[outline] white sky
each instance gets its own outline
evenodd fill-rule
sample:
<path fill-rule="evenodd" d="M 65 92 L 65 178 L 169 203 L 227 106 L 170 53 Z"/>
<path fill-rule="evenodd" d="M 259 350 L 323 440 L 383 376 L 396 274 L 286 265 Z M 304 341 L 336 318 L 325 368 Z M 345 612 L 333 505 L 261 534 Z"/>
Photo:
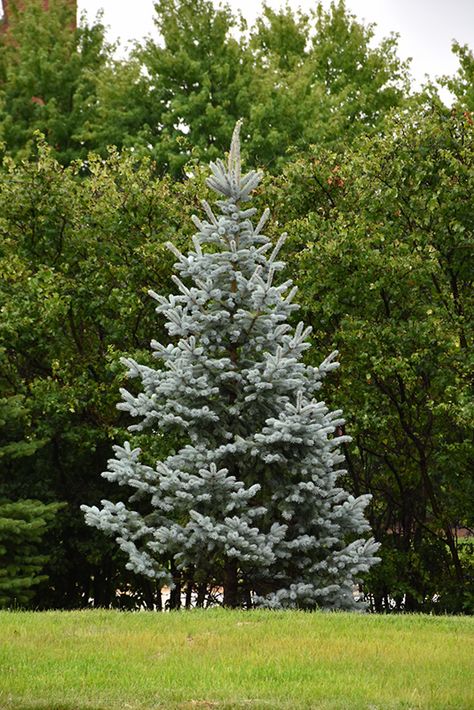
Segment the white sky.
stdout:
<path fill-rule="evenodd" d="M 474 0 L 346 0 L 347 7 L 362 20 L 377 23 L 376 37 L 381 38 L 393 31 L 399 33 L 399 55 L 404 59 L 412 56 L 411 72 L 418 85 L 422 82 L 427 73 L 433 78 L 442 74 L 455 73 L 458 64 L 450 49 L 452 40 L 456 39 L 474 48 Z M 110 27 L 109 40 L 120 39 L 123 46 L 130 40 L 141 38 L 149 34 L 156 35 L 153 23 L 153 0 L 134 0 L 130 3 L 125 0 L 78 0 L 79 12 L 86 11 L 89 19 L 93 19 L 100 8 L 104 9 L 104 22 Z M 260 0 L 228 0 L 228 4 L 234 9 L 240 10 L 250 22 L 258 15 L 262 4 Z M 316 5 L 316 0 L 288 0 L 291 7 L 307 9 Z M 276 8 L 285 5 L 284 0 L 270 0 L 266 3 Z M 329 0 L 323 0 L 325 6 L 330 5 Z"/>

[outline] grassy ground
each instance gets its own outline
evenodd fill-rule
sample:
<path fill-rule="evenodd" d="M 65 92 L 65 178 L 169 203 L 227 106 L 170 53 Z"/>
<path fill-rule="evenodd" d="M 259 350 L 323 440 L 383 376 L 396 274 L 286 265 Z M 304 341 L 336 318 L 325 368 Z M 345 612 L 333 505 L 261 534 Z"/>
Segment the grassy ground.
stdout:
<path fill-rule="evenodd" d="M 264 708 L 268 710 L 310 708 L 325 710 L 466 710 L 474 708 L 474 618 L 417 616 L 385 617 L 367 615 L 284 612 L 236 612 L 215 610 L 162 614 L 101 611 L 28 613 L 0 612 L 0 709 L 5 710 L 140 710 L 156 708 Z"/>

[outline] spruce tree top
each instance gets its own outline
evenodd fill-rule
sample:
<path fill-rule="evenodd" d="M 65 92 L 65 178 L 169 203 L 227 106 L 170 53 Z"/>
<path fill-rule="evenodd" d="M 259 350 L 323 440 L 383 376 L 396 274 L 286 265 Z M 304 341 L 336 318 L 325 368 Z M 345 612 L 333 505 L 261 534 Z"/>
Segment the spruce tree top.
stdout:
<path fill-rule="evenodd" d="M 243 207 L 262 177 L 256 170 L 241 176 L 239 121 L 234 130 L 227 167 L 220 159 L 210 165 L 213 174 L 206 183 L 225 198 L 217 201 L 221 214 L 216 216 L 207 202 L 202 202 L 208 221 L 192 218 L 199 232 L 193 238 L 194 249 L 185 256 L 171 243 L 166 244 L 179 260 L 174 266 L 180 275 L 171 277 L 181 293 L 164 298 L 153 291 L 148 292 L 159 304 L 156 311 L 167 318 L 167 331 L 174 342 L 165 346 L 153 340 L 151 344 L 157 358 L 165 362 L 165 370 L 147 369 L 131 360 L 124 359 L 131 377 L 142 376 L 146 391 L 137 398 L 122 389 L 123 402 L 118 407 L 143 420 L 129 430 L 141 430 L 149 424 L 162 426 L 181 425 L 192 438 L 202 441 L 204 421 L 212 424 L 207 434 L 212 438 L 235 438 L 239 430 L 247 431 L 241 420 L 249 423 L 251 432 L 260 418 L 262 402 L 266 404 L 264 414 L 279 413 L 300 392 L 311 398 L 320 387 L 322 376 L 338 366 L 333 352 L 318 369 L 299 362 L 303 351 L 310 347 L 307 338 L 311 331 L 300 323 L 294 332 L 286 319 L 298 307 L 293 301 L 297 288 L 289 281 L 274 286 L 274 276 L 286 266 L 278 257 L 287 235 L 283 234 L 275 246 L 261 233 L 270 215 L 267 208 L 255 228 L 250 220 L 257 210 Z M 201 247 L 207 243 L 214 248 L 205 253 Z M 197 408 L 196 390 L 203 404 Z M 195 285 L 189 287 L 184 284 L 190 281 Z"/>

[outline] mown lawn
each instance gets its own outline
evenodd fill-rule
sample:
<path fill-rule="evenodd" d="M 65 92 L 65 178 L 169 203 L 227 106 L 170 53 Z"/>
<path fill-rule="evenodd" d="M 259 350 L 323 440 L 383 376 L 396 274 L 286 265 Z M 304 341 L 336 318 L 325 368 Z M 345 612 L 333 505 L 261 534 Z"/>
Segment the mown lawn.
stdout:
<path fill-rule="evenodd" d="M 289 612 L 232 612 L 217 610 L 162 614 L 103 611 L 29 613 L 0 612 L 0 708 L 8 710 L 120 710 L 162 708 L 227 708 L 387 710 L 399 709 L 458 710 L 474 708 L 474 618 L 414 616 L 383 616 Z"/>

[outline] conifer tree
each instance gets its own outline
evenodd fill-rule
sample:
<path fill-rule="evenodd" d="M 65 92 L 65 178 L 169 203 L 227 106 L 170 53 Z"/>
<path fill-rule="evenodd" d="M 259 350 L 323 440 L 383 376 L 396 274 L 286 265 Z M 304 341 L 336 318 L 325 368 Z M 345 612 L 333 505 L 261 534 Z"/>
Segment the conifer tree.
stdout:
<path fill-rule="evenodd" d="M 42 540 L 60 505 L 56 504 L 45 504 L 37 500 L 25 499 L 14 501 L 0 499 L 0 608 L 27 604 L 34 595 L 35 587 L 41 582 L 47 580 L 48 576 L 44 572 L 45 565 L 48 561 L 48 557 L 44 554 Z"/>
<path fill-rule="evenodd" d="M 257 210 L 246 206 L 261 176 L 254 171 L 241 175 L 239 123 L 233 135 L 228 165 L 217 159 L 207 185 L 220 195 L 217 215 L 204 200 L 205 220 L 193 218 L 198 231 L 193 238 L 193 249 L 185 256 L 169 243 L 177 259 L 175 280 L 179 293 L 166 298 L 150 291 L 157 304 L 157 313 L 165 317 L 171 342 L 166 346 L 152 340 L 151 346 L 162 367 L 155 369 L 124 358 L 129 376 L 142 382 L 138 395 L 124 389 L 119 407 L 139 421 L 128 429 L 174 435 L 183 445 L 153 467 L 142 462 L 140 449 L 119 445 L 102 476 L 131 490 L 127 503 L 102 500 L 102 508 L 82 506 L 87 523 L 111 534 L 128 557 L 128 567 L 165 585 L 186 580 L 188 595 L 197 590 L 196 604 L 201 605 L 215 587 L 223 587 L 225 606 L 358 608 L 353 596 L 353 582 L 379 559 L 374 556 L 379 544 L 360 536 L 370 529 L 363 515 L 370 496 L 354 497 L 337 485 L 343 459 L 338 447 L 349 437 L 336 435 L 343 422 L 340 410 L 331 412 L 317 396 L 325 375 L 338 366 L 333 352 L 318 368 L 307 365 L 302 361 L 310 330 L 301 323 L 293 330 L 287 319 L 298 307 L 293 301 L 297 289 L 289 281 L 275 284 L 275 275 L 285 267 L 279 256 L 286 234 L 274 245 L 262 232 L 269 215 L 266 209 L 255 227 L 251 219 Z"/>
<path fill-rule="evenodd" d="M 56 503 L 44 503 L 39 500 L 15 496 L 15 479 L 20 461 L 29 461 L 34 454 L 45 445 L 45 441 L 36 437 L 29 426 L 30 412 L 23 396 L 19 394 L 12 394 L 6 397 L 0 397 L 0 459 L 1 463 L 0 476 L 0 608 L 28 604 L 33 597 L 38 584 L 47 580 L 48 576 L 45 572 L 45 566 L 51 560 L 42 541 L 62 504 Z M 5 366 L 3 372 L 8 373 Z"/>

